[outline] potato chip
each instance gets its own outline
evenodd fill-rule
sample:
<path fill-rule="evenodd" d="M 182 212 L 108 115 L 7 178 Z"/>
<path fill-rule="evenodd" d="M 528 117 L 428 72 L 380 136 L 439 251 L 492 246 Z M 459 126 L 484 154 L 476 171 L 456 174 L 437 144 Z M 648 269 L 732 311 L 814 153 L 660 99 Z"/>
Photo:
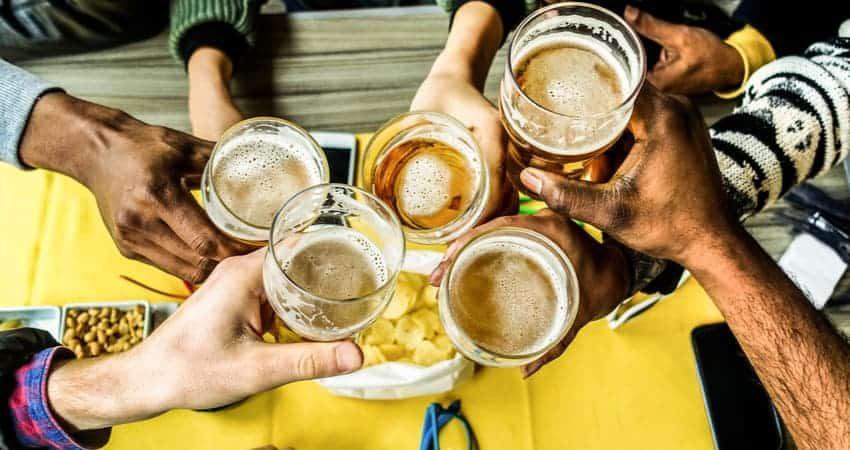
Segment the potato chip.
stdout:
<path fill-rule="evenodd" d="M 385 357 L 387 361 L 395 361 L 405 357 L 405 356 L 409 356 L 407 351 L 402 345 L 396 344 L 382 344 L 378 346 Z"/>
<path fill-rule="evenodd" d="M 444 334 L 438 334 L 432 341 L 436 348 L 440 351 L 445 354 L 450 354 L 452 357 L 455 349 L 453 345 L 449 338 Z"/>
<path fill-rule="evenodd" d="M 421 288 L 418 294 L 417 299 L 416 308 L 428 307 L 437 307 L 437 298 L 438 288 L 427 284 Z"/>
<path fill-rule="evenodd" d="M 383 317 L 389 319 L 397 319 L 401 317 L 414 307 L 420 289 L 425 285 L 426 281 L 423 275 L 406 272 L 400 272 L 393 297 L 383 314 Z"/>
<path fill-rule="evenodd" d="M 404 316 L 397 321 L 395 328 L 395 339 L 396 343 L 400 344 L 409 349 L 415 349 L 425 338 L 425 331 L 423 327 L 415 322 L 410 316 Z"/>
<path fill-rule="evenodd" d="M 393 325 L 389 320 L 382 318 L 378 318 L 371 326 L 361 332 L 358 338 L 358 343 L 370 345 L 391 344 L 394 339 L 394 329 Z"/>
<path fill-rule="evenodd" d="M 416 323 L 424 332 L 425 339 L 432 339 L 438 332 L 441 329 L 439 317 L 435 311 L 429 308 L 424 309 L 419 309 L 409 314 L 410 319 Z"/>
<path fill-rule="evenodd" d="M 456 350 L 454 346 L 447 335 L 442 334 L 435 337 L 432 342 L 439 353 L 440 353 L 443 360 L 447 360 L 452 358 L 456 355 Z"/>
<path fill-rule="evenodd" d="M 445 359 L 443 354 L 439 351 L 431 341 L 423 341 L 414 350 L 412 357 L 413 362 L 422 366 L 430 366 Z"/>
<path fill-rule="evenodd" d="M 375 365 L 387 362 L 387 360 L 381 349 L 377 346 L 371 345 L 364 345 L 361 347 L 363 354 L 363 367 Z"/>

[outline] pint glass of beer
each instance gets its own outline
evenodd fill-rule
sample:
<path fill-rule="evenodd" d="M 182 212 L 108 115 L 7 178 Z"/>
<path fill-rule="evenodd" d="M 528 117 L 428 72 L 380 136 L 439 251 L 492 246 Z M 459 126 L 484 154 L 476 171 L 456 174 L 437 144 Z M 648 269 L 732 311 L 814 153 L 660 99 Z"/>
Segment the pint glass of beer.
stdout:
<path fill-rule="evenodd" d="M 573 264 L 558 246 L 542 234 L 522 228 L 500 227 L 476 237 L 460 249 L 442 281 L 438 296 L 438 306 L 442 324 L 457 349 L 467 357 L 483 365 L 502 367 L 520 366 L 538 359 L 564 338 L 574 321 L 579 307 L 579 287 Z"/>
<path fill-rule="evenodd" d="M 397 216 L 380 200 L 359 188 L 338 184 L 321 184 L 307 189 L 295 195 L 282 207 L 275 217 L 263 270 L 264 285 L 270 305 L 289 328 L 301 336 L 315 341 L 330 341 L 348 337 L 371 324 L 384 310 L 392 297 L 405 254 L 405 241 Z"/>
<path fill-rule="evenodd" d="M 445 243 L 454 240 L 479 222 L 486 208 L 490 189 L 488 168 L 475 138 L 465 126 L 451 116 L 435 112 L 410 112 L 393 118 L 377 131 L 368 144 L 364 153 L 363 185 L 393 208 L 399 217 L 406 235 L 410 241 L 426 244 Z"/>
<path fill-rule="evenodd" d="M 226 131 L 216 145 L 202 175 L 201 186 L 202 197 L 207 214 L 215 225 L 226 234 L 235 239 L 260 246 L 266 242 L 274 215 L 291 196 L 307 187 L 329 182 L 329 170 L 325 154 L 319 145 L 305 130 L 290 122 L 278 118 L 258 117 L 239 122 Z"/>
<path fill-rule="evenodd" d="M 510 42 L 504 77 L 501 83 L 499 104 L 502 122 L 509 136 L 507 167 L 508 177 L 519 190 L 527 193 L 519 180 L 519 174 L 527 166 L 590 181 L 605 181 L 613 171 L 611 155 L 604 153 L 617 142 L 629 121 L 636 98 L 644 80 L 646 68 L 646 56 L 637 34 L 622 18 L 601 7 L 584 3 L 569 2 L 550 5 L 534 12 L 519 25 Z"/>

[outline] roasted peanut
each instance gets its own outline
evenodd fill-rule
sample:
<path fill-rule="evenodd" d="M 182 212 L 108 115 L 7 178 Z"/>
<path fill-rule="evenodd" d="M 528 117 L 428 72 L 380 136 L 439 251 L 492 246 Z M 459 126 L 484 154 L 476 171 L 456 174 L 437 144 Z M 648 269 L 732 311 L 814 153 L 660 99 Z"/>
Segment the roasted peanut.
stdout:
<path fill-rule="evenodd" d="M 144 307 L 135 305 L 132 309 L 122 310 L 115 308 L 89 308 L 85 310 L 70 309 L 67 313 L 65 323 L 66 327 L 62 340 L 64 345 L 71 349 L 78 358 L 125 351 L 142 341 L 144 333 Z"/>

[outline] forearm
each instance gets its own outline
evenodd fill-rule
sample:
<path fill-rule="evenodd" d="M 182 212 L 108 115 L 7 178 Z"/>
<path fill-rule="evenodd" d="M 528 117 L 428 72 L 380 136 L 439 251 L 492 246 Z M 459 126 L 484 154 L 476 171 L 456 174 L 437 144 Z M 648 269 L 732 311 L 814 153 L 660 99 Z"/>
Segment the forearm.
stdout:
<path fill-rule="evenodd" d="M 229 57 L 220 50 L 209 47 L 204 47 L 196 50 L 192 55 L 187 66 L 189 81 L 189 113 L 193 132 L 196 136 L 213 141 L 218 140 L 223 132 L 231 125 L 241 120 L 242 114 L 234 103 L 231 94 L 229 84 L 232 78 L 233 66 Z"/>
<path fill-rule="evenodd" d="M 21 168 L 27 167 L 25 163 L 20 160 L 19 147 L 34 107 L 44 93 L 57 89 L 55 86 L 24 70 L 10 64 L 0 58 L 0 160 Z"/>
<path fill-rule="evenodd" d="M 850 348 L 822 315 L 812 307 L 802 292 L 797 288 L 745 230 L 739 228 L 732 236 L 702 247 L 700 254 L 683 263 L 700 282 L 722 313 L 766 388 L 798 445 L 804 448 L 850 448 L 850 423 L 846 419 L 850 414 Z"/>
<path fill-rule="evenodd" d="M 97 358 L 65 361 L 59 363 L 52 369 L 48 379 L 47 388 L 50 407 L 65 430 L 70 433 L 75 433 L 106 428 L 116 425 L 141 420 L 155 416 L 166 410 L 162 386 L 155 386 L 156 373 L 151 367 L 132 358 L 137 352 L 132 352 Z"/>
<path fill-rule="evenodd" d="M 500 46 L 503 32 L 502 21 L 498 13 L 493 7 L 486 3 L 478 1 L 473 1 L 464 4 L 456 11 L 451 29 L 444 49 L 438 57 L 431 69 L 431 75 L 440 74 L 460 77 L 470 82 L 480 90 L 483 89 L 491 63 Z"/>
<path fill-rule="evenodd" d="M 187 73 L 189 81 L 189 94 L 190 102 L 194 99 L 209 95 L 230 97 L 229 85 L 233 72 L 233 64 L 229 57 L 220 50 L 210 47 L 203 47 L 195 51 L 189 59 L 187 66 Z"/>

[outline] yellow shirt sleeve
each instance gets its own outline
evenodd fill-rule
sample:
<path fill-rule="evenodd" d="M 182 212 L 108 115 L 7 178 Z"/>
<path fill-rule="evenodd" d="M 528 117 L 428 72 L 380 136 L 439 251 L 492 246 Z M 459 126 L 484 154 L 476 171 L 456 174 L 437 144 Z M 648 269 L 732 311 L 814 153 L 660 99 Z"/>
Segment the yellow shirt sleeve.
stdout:
<path fill-rule="evenodd" d="M 741 83 L 736 89 L 729 91 L 715 91 L 714 94 L 723 99 L 732 99 L 742 94 L 745 86 L 751 74 L 755 72 L 760 67 L 776 59 L 776 55 L 770 43 L 765 36 L 756 29 L 749 25 L 745 25 L 744 27 L 730 35 L 725 42 L 737 50 L 741 56 L 744 62 L 744 76 Z"/>

